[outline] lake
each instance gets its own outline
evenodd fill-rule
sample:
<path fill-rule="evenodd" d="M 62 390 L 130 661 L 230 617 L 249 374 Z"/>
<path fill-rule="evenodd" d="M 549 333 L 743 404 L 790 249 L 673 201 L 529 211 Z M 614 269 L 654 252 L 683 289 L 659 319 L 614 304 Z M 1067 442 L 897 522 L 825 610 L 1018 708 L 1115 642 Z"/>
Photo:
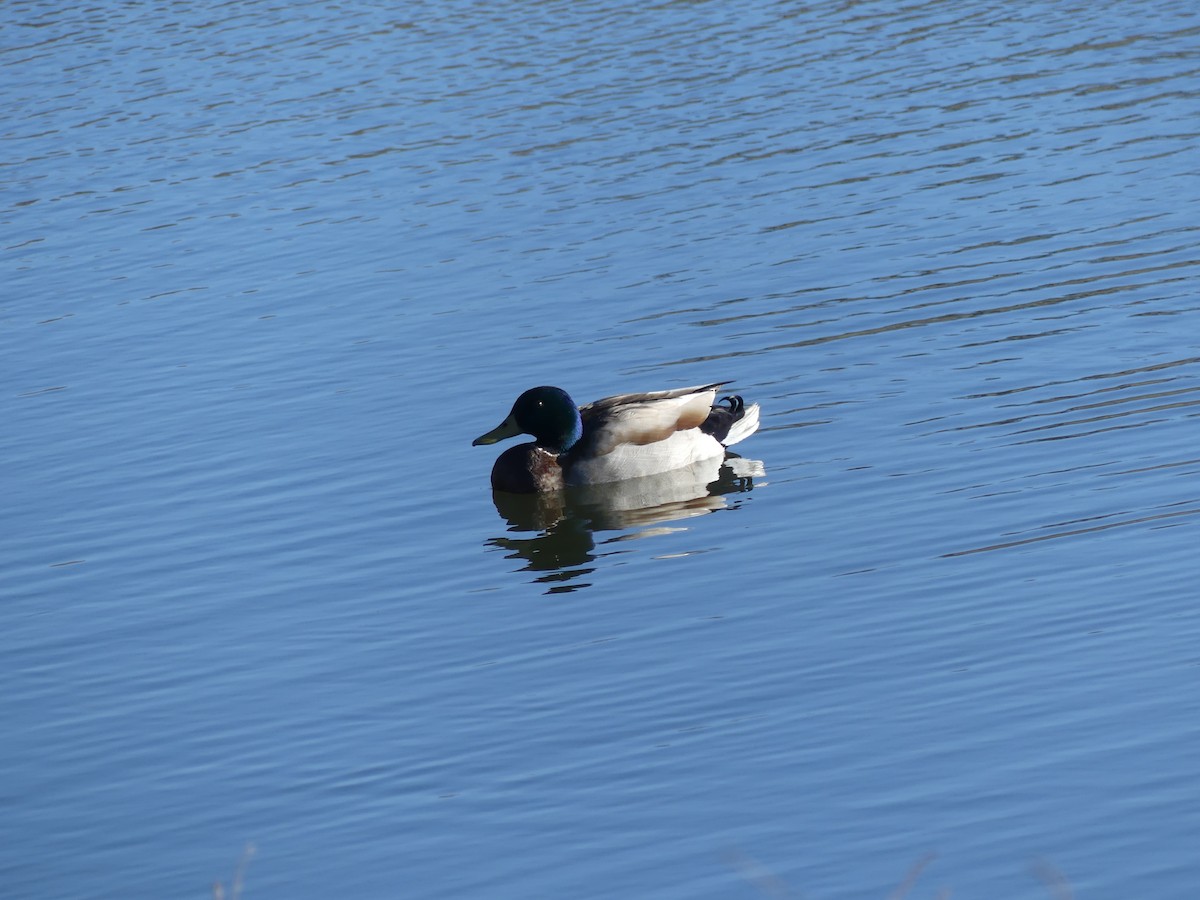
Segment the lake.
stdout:
<path fill-rule="evenodd" d="M 0 227 L 0 458 L 3 462 L 0 639 L 5 665 L 0 872 L 9 895 L 22 898 L 183 897 L 305 898 L 620 897 L 1190 897 L 1200 880 L 1200 552 L 1200 17 L 1190 4 L 592 3 L 128 4 L 70 8 L 37 0 L 0 7 L 4 154 Z M 500 447 L 471 447 L 530 385 L 558 384 L 578 400 L 727 380 L 764 418 L 731 465 L 679 484 L 534 500 L 492 495 L 487 474 Z"/>

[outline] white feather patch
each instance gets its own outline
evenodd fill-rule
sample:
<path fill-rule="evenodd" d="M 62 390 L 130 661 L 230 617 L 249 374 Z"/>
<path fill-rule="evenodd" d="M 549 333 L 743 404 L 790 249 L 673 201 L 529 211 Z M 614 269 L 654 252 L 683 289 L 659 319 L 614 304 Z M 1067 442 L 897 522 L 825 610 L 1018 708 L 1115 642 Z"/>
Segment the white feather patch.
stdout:
<path fill-rule="evenodd" d="M 742 418 L 733 424 L 724 442 L 725 446 L 731 446 L 745 439 L 751 435 L 758 429 L 760 422 L 760 405 L 756 403 L 745 408 Z"/>
<path fill-rule="evenodd" d="M 712 436 L 695 429 L 676 432 L 666 439 L 650 444 L 620 444 L 607 454 L 581 460 L 571 465 L 565 475 L 566 483 L 575 485 L 603 483 L 651 475 L 689 466 L 701 460 L 724 456 L 724 446 Z"/>

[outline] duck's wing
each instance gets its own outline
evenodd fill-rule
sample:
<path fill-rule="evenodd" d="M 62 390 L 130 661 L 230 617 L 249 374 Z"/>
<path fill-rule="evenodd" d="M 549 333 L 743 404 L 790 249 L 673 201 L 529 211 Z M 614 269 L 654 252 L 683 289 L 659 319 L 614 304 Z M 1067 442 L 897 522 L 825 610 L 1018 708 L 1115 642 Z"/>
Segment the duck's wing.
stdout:
<path fill-rule="evenodd" d="M 665 391 L 618 395 L 602 399 L 583 406 L 580 410 L 584 431 L 581 450 L 588 456 L 603 456 L 622 444 L 647 445 L 666 440 L 677 432 L 700 428 L 712 412 L 717 390 L 728 382 Z"/>

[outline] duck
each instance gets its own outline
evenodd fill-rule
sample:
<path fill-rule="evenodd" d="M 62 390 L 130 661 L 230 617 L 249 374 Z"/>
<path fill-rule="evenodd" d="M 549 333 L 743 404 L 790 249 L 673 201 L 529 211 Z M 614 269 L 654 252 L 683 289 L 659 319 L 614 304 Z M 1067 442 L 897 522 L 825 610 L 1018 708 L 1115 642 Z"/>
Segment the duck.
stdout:
<path fill-rule="evenodd" d="M 716 401 L 718 391 L 730 382 L 650 392 L 613 395 L 579 407 L 563 388 L 545 385 L 527 389 L 515 401 L 508 415 L 497 427 L 475 439 L 472 446 L 488 445 L 525 433 L 535 440 L 508 448 L 496 459 L 490 476 L 493 490 L 515 493 L 542 493 L 571 486 L 600 484 L 664 473 L 715 457 L 724 457 L 727 448 L 747 438 L 760 427 L 760 406 L 756 403 L 747 406 L 740 395 L 733 394 Z"/>

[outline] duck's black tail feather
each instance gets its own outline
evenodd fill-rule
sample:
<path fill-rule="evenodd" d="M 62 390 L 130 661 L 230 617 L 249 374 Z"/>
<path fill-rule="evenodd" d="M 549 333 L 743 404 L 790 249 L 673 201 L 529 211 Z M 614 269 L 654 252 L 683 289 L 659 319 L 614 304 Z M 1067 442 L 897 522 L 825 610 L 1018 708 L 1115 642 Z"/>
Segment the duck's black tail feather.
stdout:
<path fill-rule="evenodd" d="M 738 395 L 728 395 L 713 406 L 709 415 L 699 428 L 722 443 L 728 445 L 743 439 L 758 428 L 758 408 L 757 403 L 747 408 L 742 397 Z M 734 427 L 751 417 L 753 421 L 741 427 Z"/>

